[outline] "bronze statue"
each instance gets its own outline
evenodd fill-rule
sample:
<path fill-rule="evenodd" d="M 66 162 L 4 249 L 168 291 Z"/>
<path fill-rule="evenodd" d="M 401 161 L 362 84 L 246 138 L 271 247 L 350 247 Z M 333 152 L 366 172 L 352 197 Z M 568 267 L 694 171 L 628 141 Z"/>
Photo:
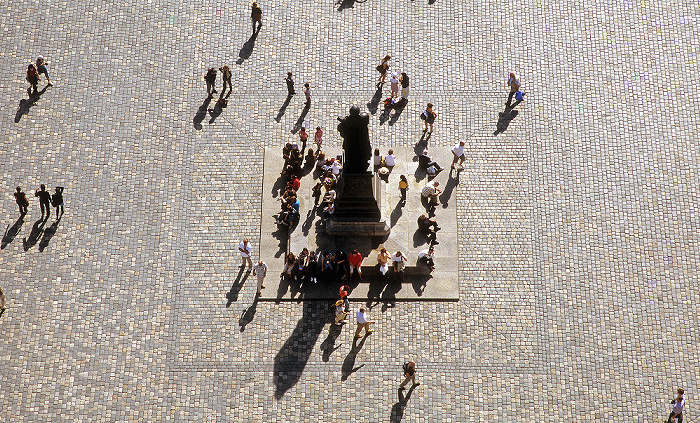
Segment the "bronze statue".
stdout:
<path fill-rule="evenodd" d="M 370 144 L 368 127 L 369 121 L 369 114 L 365 112 L 360 112 L 360 108 L 354 105 L 350 109 L 350 114 L 343 119 L 337 118 L 340 122 L 337 128 L 343 140 L 343 147 L 345 154 L 345 162 L 343 165 L 343 172 L 353 174 L 366 172 L 369 165 L 368 163 L 372 153 Z"/>

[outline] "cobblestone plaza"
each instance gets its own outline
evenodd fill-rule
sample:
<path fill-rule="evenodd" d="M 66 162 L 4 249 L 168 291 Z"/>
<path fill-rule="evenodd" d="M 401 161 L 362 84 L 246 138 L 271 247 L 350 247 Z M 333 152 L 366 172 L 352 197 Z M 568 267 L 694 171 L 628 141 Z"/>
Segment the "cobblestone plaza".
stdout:
<path fill-rule="evenodd" d="M 0 252 L 1 285 L 8 301 L 0 320 L 0 422 L 131 422 L 190 421 L 407 422 L 662 421 L 678 386 L 686 390 L 685 421 L 700 421 L 698 347 L 700 336 L 698 128 L 694 107 L 700 99 L 695 80 L 700 50 L 700 5 L 692 1 L 518 0 L 512 2 L 441 0 L 261 0 L 263 27 L 252 39 L 248 1 L 6 1 L 1 2 L 0 112 L 3 248 Z M 324 127 L 326 144 L 338 148 L 337 119 L 354 103 L 371 112 L 370 135 L 374 146 L 413 148 L 423 134 L 419 114 L 429 101 L 439 114 L 428 147 L 436 151 L 466 140 L 465 170 L 452 194 L 458 220 L 459 302 L 411 301 L 371 309 L 375 333 L 354 344 L 351 327 L 339 331 L 327 323 L 328 302 L 254 301 L 255 279 L 252 275 L 230 295 L 240 278 L 238 242 L 247 236 L 258 253 L 261 222 L 275 212 L 262 209 L 263 151 L 296 139 L 295 127 Z M 373 101 L 379 60 L 386 54 L 411 77 L 410 103 L 399 116 Z M 59 223 L 41 225 L 38 201 L 30 194 L 29 214 L 21 223 L 12 193 L 17 185 L 29 194 L 41 184 L 65 187 L 66 211 Z M 233 91 L 221 116 L 207 112 L 205 69 L 225 65 L 233 70 Z M 53 86 L 29 102 L 24 71 L 40 54 L 47 58 Z M 513 120 L 499 119 L 507 94 L 506 80 L 510 69 L 519 72 L 526 96 Z M 414 358 L 421 386 L 398 396 L 402 362 Z M 286 72 L 294 71 L 298 93 L 284 109 Z M 303 115 L 302 83 L 312 84 L 312 107 Z"/>

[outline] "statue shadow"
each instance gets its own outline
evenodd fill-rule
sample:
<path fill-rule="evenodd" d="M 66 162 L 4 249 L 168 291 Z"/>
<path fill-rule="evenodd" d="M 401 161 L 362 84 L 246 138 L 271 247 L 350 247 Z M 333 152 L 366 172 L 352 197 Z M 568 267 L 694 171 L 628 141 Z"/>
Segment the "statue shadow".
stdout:
<path fill-rule="evenodd" d="M 314 346 L 326 323 L 327 306 L 326 302 L 313 301 L 304 303 L 302 314 L 294 330 L 275 357 L 273 368 L 273 383 L 275 387 L 274 398 L 279 401 L 288 390 L 292 388 L 299 380 L 309 359 Z"/>
<path fill-rule="evenodd" d="M 23 238 L 23 248 L 25 252 L 27 251 L 37 243 L 43 231 L 43 227 L 46 221 L 42 217 L 34 223 L 32 229 L 28 238 Z"/>
<path fill-rule="evenodd" d="M 9 224 L 4 234 L 0 245 L 0 249 L 5 249 L 7 245 L 13 241 L 21 230 L 21 228 L 24 222 L 24 215 L 21 215 L 17 220 L 10 228 Z"/>
<path fill-rule="evenodd" d="M 506 131 L 511 121 L 520 113 L 516 110 L 512 110 L 512 108 L 506 108 L 505 112 L 500 112 L 498 121 L 496 125 L 497 127 L 496 131 L 492 134 L 495 136 Z"/>
<path fill-rule="evenodd" d="M 405 408 L 410 397 L 415 388 L 413 385 L 408 391 L 404 397 L 404 390 L 398 390 L 398 402 L 393 405 L 391 410 L 390 419 L 390 423 L 400 423 L 403 418 Z"/>
<path fill-rule="evenodd" d="M 443 209 L 447 208 L 453 192 L 459 183 L 459 172 L 455 170 L 455 175 L 453 178 L 452 173 L 454 169 L 450 169 L 450 174 L 448 175 L 448 179 L 446 184 L 443 189 L 443 192 L 439 196 L 439 200 L 441 204 Z"/>
<path fill-rule="evenodd" d="M 288 95 L 278 112 L 277 116 L 274 118 L 276 122 L 280 122 L 283 115 L 284 115 L 287 108 L 292 98 L 292 94 Z"/>
<path fill-rule="evenodd" d="M 258 299 L 257 292 L 252 303 L 248 308 L 243 311 L 239 320 L 240 332 L 244 332 L 246 325 L 252 322 L 257 311 Z"/>
<path fill-rule="evenodd" d="M 370 102 L 367 103 L 367 107 L 370 114 L 375 115 L 378 110 L 379 102 L 381 101 L 382 95 L 382 85 L 379 85 L 376 91 L 370 101 Z"/>
<path fill-rule="evenodd" d="M 310 109 L 310 105 L 305 105 L 291 132 L 292 134 L 296 134 L 301 128 L 303 125 L 305 118 L 308 113 Z"/>
<path fill-rule="evenodd" d="M 213 96 L 208 96 L 199 108 L 196 114 L 193 119 L 193 125 L 196 130 L 202 130 L 202 122 L 205 118 L 207 114 L 208 108 Z"/>
<path fill-rule="evenodd" d="M 38 248 L 41 253 L 48 245 L 52 237 L 55 235 L 60 220 L 61 219 L 57 220 L 50 226 L 44 230 L 43 236 L 39 244 Z"/>
<path fill-rule="evenodd" d="M 332 353 L 339 348 L 343 344 L 334 345 L 337 339 L 341 333 L 344 325 L 338 325 L 332 320 L 330 327 L 329 332 L 325 340 L 321 343 L 320 348 L 322 352 L 322 359 L 324 362 L 328 362 Z"/>
<path fill-rule="evenodd" d="M 19 123 L 21 119 L 24 115 L 29 113 L 30 110 L 36 103 L 40 98 L 46 91 L 48 87 L 48 85 L 41 90 L 36 92 L 31 93 L 31 87 L 28 90 L 29 99 L 21 99 L 19 105 L 15 118 L 15 123 Z"/>
<path fill-rule="evenodd" d="M 345 358 L 341 368 L 341 380 L 346 381 L 353 373 L 357 371 L 365 365 L 363 364 L 359 366 L 355 367 L 356 358 L 358 353 L 359 353 L 368 337 L 366 333 L 361 339 L 358 344 L 358 338 L 353 336 L 353 342 L 351 350 Z"/>
<path fill-rule="evenodd" d="M 243 273 L 245 268 L 240 266 L 238 274 L 232 285 L 230 291 L 226 294 L 227 302 L 226 307 L 230 307 L 232 303 L 238 300 L 238 296 L 243 285 L 247 278 L 251 274 L 252 270 L 249 268 L 245 275 Z"/>
<path fill-rule="evenodd" d="M 254 49 L 256 39 L 260 29 L 259 25 L 256 30 L 244 44 L 239 52 L 239 57 L 235 64 L 241 64 L 250 57 Z"/>

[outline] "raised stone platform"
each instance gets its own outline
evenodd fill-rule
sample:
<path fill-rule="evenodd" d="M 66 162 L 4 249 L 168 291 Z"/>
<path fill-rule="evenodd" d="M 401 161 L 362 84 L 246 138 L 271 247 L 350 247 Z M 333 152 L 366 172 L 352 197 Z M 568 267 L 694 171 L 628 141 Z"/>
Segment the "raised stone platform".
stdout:
<path fill-rule="evenodd" d="M 457 185 L 457 172 L 449 170 L 452 154 L 446 147 L 430 149 L 430 155 L 445 169 L 436 176 L 444 192 L 440 197 L 441 204 L 437 208 L 435 217 L 442 229 L 438 234 L 439 245 L 435 246 L 435 270 L 431 273 L 427 267 L 416 263 L 418 252 L 428 247 L 426 237 L 418 231 L 417 219 L 425 210 L 419 193 L 428 180 L 424 172 L 419 171 L 416 152 L 423 149 L 424 143 L 414 148 L 394 148 L 397 159 L 395 168 L 380 181 L 380 205 L 382 216 L 392 229 L 388 237 L 331 236 L 326 233 L 319 209 L 315 208 L 311 190 L 316 181 L 312 169 L 307 169 L 307 174 L 301 178 L 301 187 L 298 192 L 301 205 L 300 222 L 288 236 L 286 228 L 278 227 L 272 217 L 280 208 L 277 198 L 283 188 L 278 180 L 282 165 L 281 148 L 266 149 L 265 153 L 261 227 L 259 255 L 270 268 L 261 300 L 287 301 L 292 300 L 331 300 L 337 298 L 340 282 L 298 285 L 279 276 L 283 268 L 283 257 L 289 251 L 298 254 L 304 247 L 317 252 L 342 250 L 349 254 L 355 248 L 365 257 L 362 267 L 363 283 L 356 277 L 348 284 L 352 289 L 350 300 L 389 303 L 396 301 L 427 300 L 440 300 L 455 301 L 459 299 L 458 276 L 456 204 L 452 194 Z M 396 282 L 381 275 L 375 258 L 383 246 L 391 254 L 399 249 L 409 258 L 403 283 Z M 405 206 L 399 207 L 400 197 L 398 182 L 401 174 L 407 175 L 409 189 Z M 328 150 L 326 154 L 337 155 L 340 151 Z M 380 147 L 385 155 L 389 148 Z"/>

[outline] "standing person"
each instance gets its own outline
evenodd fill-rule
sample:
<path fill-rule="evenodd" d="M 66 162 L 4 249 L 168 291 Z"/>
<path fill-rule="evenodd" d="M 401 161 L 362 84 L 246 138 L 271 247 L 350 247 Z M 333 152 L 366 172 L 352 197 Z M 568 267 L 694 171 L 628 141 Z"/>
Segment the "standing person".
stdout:
<path fill-rule="evenodd" d="M 465 148 L 465 143 L 463 140 L 459 142 L 459 144 L 454 146 L 451 150 L 453 154 L 453 161 L 451 167 L 453 170 L 459 160 L 459 168 L 463 170 L 463 164 L 465 160 L 464 150 Z"/>
<path fill-rule="evenodd" d="M 391 56 L 387 55 L 382 59 L 381 63 L 377 66 L 377 70 L 380 74 L 379 80 L 377 86 L 379 86 L 384 83 L 385 83 L 386 75 L 390 67 L 390 64 Z"/>
<path fill-rule="evenodd" d="M 427 264 L 431 271 L 431 272 L 435 269 L 434 262 L 434 248 L 432 245 L 427 249 L 422 250 L 418 254 L 418 261 L 423 261 Z"/>
<path fill-rule="evenodd" d="M 348 260 L 350 267 L 350 273 L 349 278 L 352 279 L 353 273 L 356 272 L 359 276 L 361 283 L 362 281 L 362 277 L 361 266 L 363 259 L 362 255 L 355 249 L 349 256 Z"/>
<path fill-rule="evenodd" d="M 46 218 L 47 220 L 50 214 L 50 210 L 51 194 L 45 189 L 45 185 L 41 184 L 39 189 L 35 190 L 35 197 L 39 198 L 42 216 L 44 216 L 44 210 L 46 210 Z"/>
<path fill-rule="evenodd" d="M 4 311 L 6 308 L 5 309 L 5 304 L 6 298 L 2 288 L 0 288 L 0 311 Z"/>
<path fill-rule="evenodd" d="M 31 85 L 28 91 L 30 95 L 37 93 L 37 85 L 40 80 L 39 75 L 36 68 L 34 64 L 29 64 L 27 71 L 26 79 Z"/>
<path fill-rule="evenodd" d="M 29 203 L 24 192 L 23 193 L 21 189 L 18 185 L 18 187 L 16 187 L 16 193 L 15 191 L 14 196 L 16 200 L 17 205 L 19 206 L 19 210 L 21 215 L 22 216 L 26 215 Z"/>
<path fill-rule="evenodd" d="M 361 332 L 364 327 L 365 331 L 365 336 L 373 332 L 373 330 L 369 329 L 369 325 L 376 322 L 372 320 L 368 320 L 365 307 L 360 307 L 356 314 L 357 325 L 357 329 L 355 334 L 355 338 L 362 338 Z"/>
<path fill-rule="evenodd" d="M 671 423 L 673 418 L 677 418 L 677 423 L 682 423 L 683 419 L 682 415 L 684 404 L 684 398 L 682 394 L 679 394 L 675 400 L 671 401 L 671 404 L 673 404 L 672 410 L 668 418 L 667 423 Z M 683 390 L 678 390 L 681 391 Z"/>
<path fill-rule="evenodd" d="M 433 133 L 433 125 L 436 118 L 437 114 L 433 109 L 433 103 L 428 103 L 425 111 L 423 111 L 420 117 L 424 122 L 425 126 L 423 132 L 428 131 L 428 124 L 430 127 L 429 133 Z"/>
<path fill-rule="evenodd" d="M 36 63 L 36 67 L 39 75 L 44 74 L 45 74 L 47 82 L 47 87 L 50 87 L 54 85 L 50 82 L 49 74 L 48 73 L 47 66 L 48 62 L 46 62 L 43 56 L 39 56 L 37 59 Z"/>
<path fill-rule="evenodd" d="M 215 88 L 215 84 L 217 76 L 217 72 L 215 68 L 210 68 L 204 78 L 206 82 L 207 86 L 207 93 L 209 97 L 214 96 L 212 95 L 218 92 Z"/>
<path fill-rule="evenodd" d="M 251 268 L 253 267 L 252 261 L 250 255 L 252 251 L 252 246 L 249 242 L 247 238 L 244 238 L 242 242 L 239 245 L 239 251 L 241 255 L 242 259 L 242 263 L 239 268 L 245 268 L 246 261 Z"/>
<path fill-rule="evenodd" d="M 401 201 L 404 205 L 406 202 L 406 195 L 408 187 L 408 183 L 407 179 L 405 175 L 400 175 L 399 187 L 401 194 Z"/>
<path fill-rule="evenodd" d="M 400 90 L 399 86 L 400 86 L 399 76 L 399 72 L 393 72 L 392 71 L 390 80 L 391 86 L 391 98 L 398 98 Z"/>
<path fill-rule="evenodd" d="M 51 200 L 52 204 L 56 209 L 56 215 L 58 220 L 64 213 L 64 206 L 63 193 L 64 187 L 56 187 L 55 192 L 52 196 Z M 59 212 L 60 209 L 60 214 Z"/>
<path fill-rule="evenodd" d="M 388 271 L 388 263 L 391 259 L 391 258 L 386 249 L 387 248 L 382 248 L 380 252 L 377 257 L 377 260 L 380 267 L 380 271 L 384 277 L 386 275 Z"/>
<path fill-rule="evenodd" d="M 338 300 L 335 304 L 335 324 L 337 325 L 341 325 L 348 322 L 347 317 L 350 313 L 346 311 L 344 307 L 343 300 Z"/>
<path fill-rule="evenodd" d="M 305 107 L 310 107 L 311 103 L 311 92 L 309 83 L 305 83 L 303 89 L 304 94 L 306 99 L 305 105 L 307 106 Z"/>
<path fill-rule="evenodd" d="M 400 79 L 401 85 L 401 95 L 402 99 L 406 100 L 408 99 L 409 91 L 409 79 L 408 75 L 404 72 L 402 72 L 401 75 Z"/>
<path fill-rule="evenodd" d="M 253 267 L 253 275 L 257 277 L 257 297 L 261 297 L 261 289 L 264 289 L 265 287 L 263 284 L 266 274 L 268 266 L 261 260 L 259 260 L 258 264 Z"/>
<path fill-rule="evenodd" d="M 252 30 L 254 35 L 256 32 L 256 22 L 257 24 L 257 29 L 259 29 L 262 25 L 262 11 L 260 7 L 258 6 L 257 2 L 253 2 L 251 5 L 251 10 Z"/>
<path fill-rule="evenodd" d="M 421 384 L 416 381 L 416 376 L 415 361 L 411 360 L 403 364 L 403 370 L 405 378 L 403 382 L 400 385 L 400 390 L 405 390 L 404 386 L 410 381 L 412 382 L 412 387 L 418 386 Z"/>
<path fill-rule="evenodd" d="M 294 81 L 292 76 L 292 72 L 288 72 L 286 77 L 285 80 L 287 86 L 288 94 L 290 97 L 296 94 L 295 90 L 294 89 Z"/>
<path fill-rule="evenodd" d="M 314 135 L 314 142 L 316 146 L 317 150 L 317 154 L 321 151 L 322 145 L 323 139 L 322 141 L 323 133 L 323 132 L 320 126 L 317 126 L 316 131 Z"/>
<path fill-rule="evenodd" d="M 308 137 L 309 136 L 305 129 L 305 127 L 301 127 L 299 134 L 300 141 L 302 145 L 300 151 L 305 151 L 306 149 Z"/>
<path fill-rule="evenodd" d="M 222 91 L 219 98 L 224 98 L 226 92 L 226 88 L 228 84 L 229 93 L 226 95 L 226 99 L 231 94 L 232 90 L 232 82 L 231 84 L 232 73 L 229 67 L 226 65 L 219 69 L 221 73 L 223 84 Z"/>
<path fill-rule="evenodd" d="M 519 91 L 520 87 L 520 81 L 518 77 L 515 72 L 509 72 L 509 78 L 507 84 L 510 89 L 507 102 L 505 103 L 506 107 L 510 107 L 513 96 Z"/>

